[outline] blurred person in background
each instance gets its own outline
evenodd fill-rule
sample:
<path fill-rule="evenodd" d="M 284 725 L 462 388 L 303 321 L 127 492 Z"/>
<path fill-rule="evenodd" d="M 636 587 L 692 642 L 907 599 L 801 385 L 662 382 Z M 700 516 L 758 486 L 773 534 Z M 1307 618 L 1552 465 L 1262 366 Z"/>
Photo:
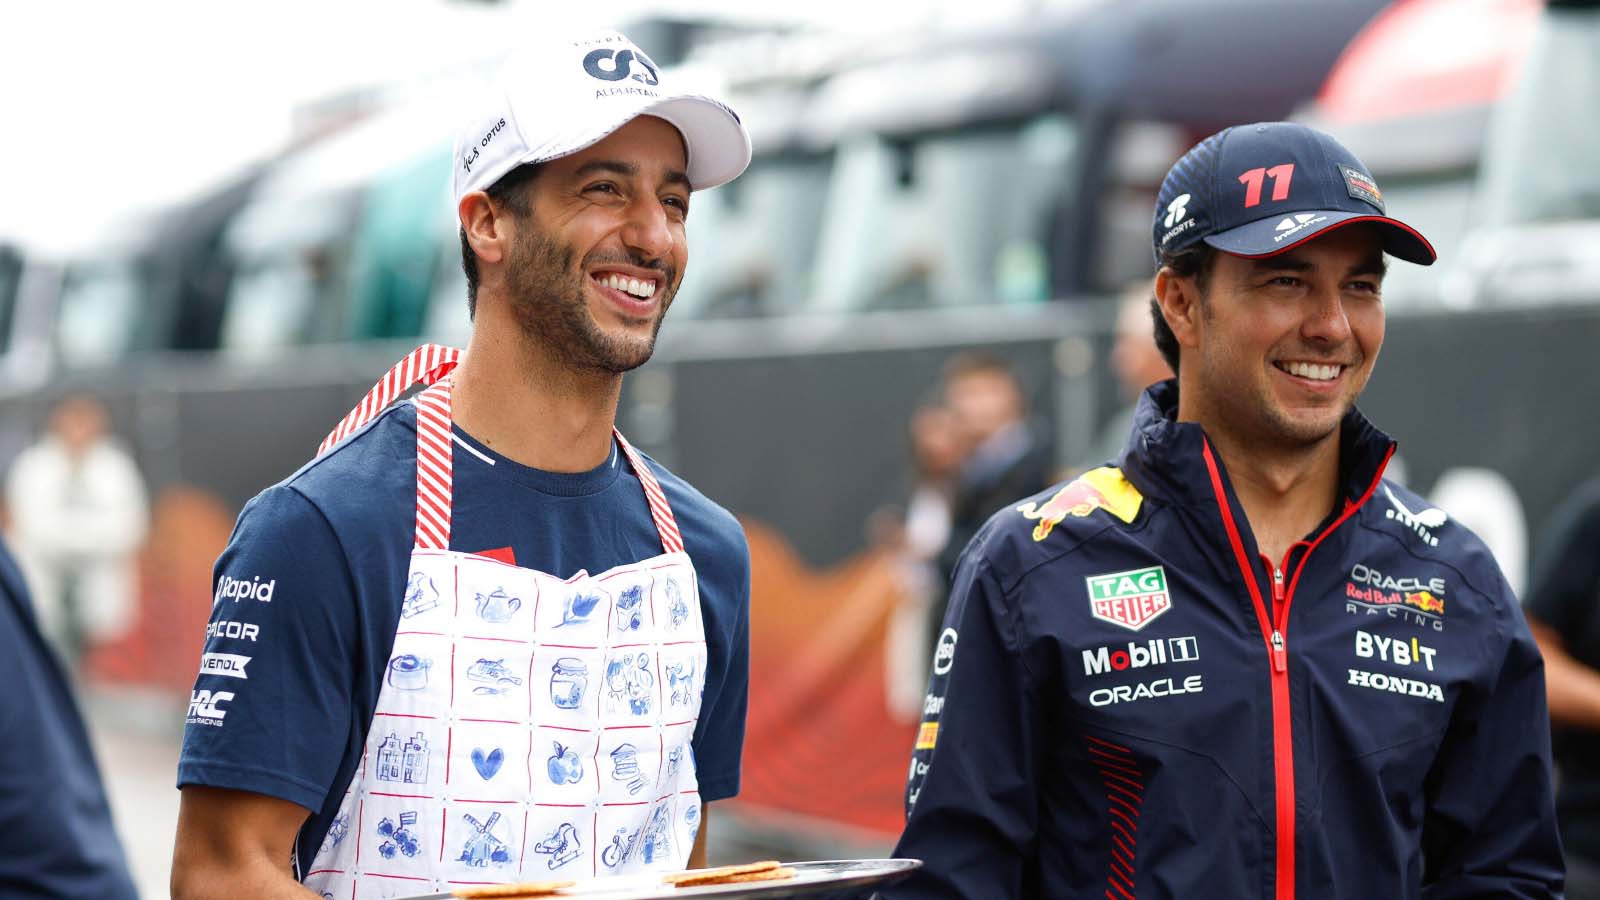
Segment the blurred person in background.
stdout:
<path fill-rule="evenodd" d="M 922 403 L 913 414 L 908 427 L 914 478 L 903 510 L 889 509 L 875 523 L 875 542 L 897 554 L 902 601 L 891 619 L 885 646 L 889 709 L 905 720 L 914 720 L 919 713 L 927 675 L 926 666 L 931 646 L 928 641 L 932 610 L 941 606 L 946 590 L 935 561 L 950 537 L 952 483 L 962 461 L 962 446 L 951 411 L 938 401 Z"/>
<path fill-rule="evenodd" d="M 0 681 L 7 689 L 0 706 L 0 896 L 11 898 L 104 898 L 108 900 L 133 900 L 137 897 L 113 823 L 91 743 L 67 676 L 38 626 L 21 572 L 4 546 L 0 544 Z"/>
<path fill-rule="evenodd" d="M 1073 475 L 1117 459 L 1133 426 L 1138 399 L 1149 386 L 1173 376 L 1172 370 L 1150 337 L 1151 321 L 1151 278 L 1142 278 L 1127 285 L 1119 296 L 1118 311 L 1110 359 L 1110 364 L 1126 404 L 1103 428 L 1094 446 L 1082 461 L 1071 469 Z"/>
<path fill-rule="evenodd" d="M 657 872 L 704 864 L 708 803 L 737 794 L 747 705 L 749 553 L 736 519 L 624 441 L 614 423 L 624 373 L 646 362 L 687 263 L 685 225 L 692 191 L 732 181 L 750 162 L 750 138 L 732 110 L 707 96 L 677 92 L 646 54 L 620 33 L 600 32 L 546 40 L 511 57 L 456 143 L 454 184 L 473 331 L 466 352 L 426 345 L 394 369 L 325 441 L 319 458 L 248 504 L 216 569 L 216 600 L 177 774 L 182 793 L 172 887 L 176 898 L 332 896 L 362 900 L 460 885 Z M 411 402 L 388 404 L 416 381 L 431 385 Z"/>
<path fill-rule="evenodd" d="M 930 612 L 930 645 L 935 643 L 948 601 L 949 582 L 960 554 L 985 521 L 1000 508 L 1047 485 L 1052 481 L 1052 465 L 1048 450 L 1028 422 L 1026 398 L 1014 372 L 1003 359 L 988 353 L 974 351 L 956 355 L 946 364 L 943 380 L 943 404 L 949 411 L 963 457 L 951 493 L 949 534 L 937 558 L 941 587 L 937 604 Z"/>
<path fill-rule="evenodd" d="M 17 557 L 34 588 L 40 628 L 73 668 L 88 647 L 120 637 L 132 626 L 136 611 L 135 553 L 148 528 L 148 509 L 144 484 L 135 462 L 109 433 L 107 411 L 96 397 L 81 393 L 67 395 L 53 408 L 43 437 L 17 457 L 7 479 L 6 494 Z"/>
<path fill-rule="evenodd" d="M 1178 376 L 1146 390 L 1119 467 L 1100 467 L 995 516 L 961 557 L 911 766 L 907 825 L 895 852 L 925 863 L 885 898 L 1114 897 L 1559 898 L 1564 868 L 1556 826 L 1542 660 L 1512 592 L 1483 542 L 1449 517 L 1410 515 L 1428 504 L 1382 475 L 1396 444 L 1355 410 L 1384 340 L 1384 253 L 1426 266 L 1434 249 L 1412 228 L 1387 216 L 1379 188 L 1362 163 L 1328 135 L 1294 123 L 1231 127 L 1198 143 L 1165 177 L 1154 214 L 1156 342 Z"/>
<path fill-rule="evenodd" d="M 1544 657 L 1555 754 L 1559 775 L 1557 807 L 1568 867 L 1567 897 L 1571 900 L 1600 899 L 1600 478 L 1587 482 L 1558 509 L 1535 550 L 1532 583 L 1527 595 L 1527 614 Z"/>

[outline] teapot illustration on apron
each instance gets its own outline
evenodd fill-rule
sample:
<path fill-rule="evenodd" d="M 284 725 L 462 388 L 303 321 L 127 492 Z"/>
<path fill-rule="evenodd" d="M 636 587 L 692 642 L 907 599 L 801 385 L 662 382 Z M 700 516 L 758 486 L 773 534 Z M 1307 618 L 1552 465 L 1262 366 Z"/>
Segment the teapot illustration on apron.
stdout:
<path fill-rule="evenodd" d="M 702 816 L 691 743 L 702 701 L 707 654 L 695 572 L 664 494 L 648 465 L 618 432 L 614 438 L 642 485 L 664 552 L 595 575 L 583 571 L 567 579 L 449 548 L 452 506 L 451 372 L 460 351 L 426 344 L 397 365 L 322 443 L 323 453 L 367 422 L 417 380 L 431 386 L 417 396 L 417 500 L 415 539 L 394 642 L 361 760 L 332 828 L 302 878 L 307 887 L 325 896 L 361 900 L 524 880 L 581 879 L 684 868 Z"/>

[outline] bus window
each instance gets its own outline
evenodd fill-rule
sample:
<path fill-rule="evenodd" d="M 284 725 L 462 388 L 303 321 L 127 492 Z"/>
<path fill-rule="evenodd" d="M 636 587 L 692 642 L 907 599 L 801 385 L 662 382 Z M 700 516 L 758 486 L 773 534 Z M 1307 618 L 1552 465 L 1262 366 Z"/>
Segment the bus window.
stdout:
<path fill-rule="evenodd" d="M 865 135 L 842 144 L 828 196 L 817 278 L 819 306 L 830 310 L 857 310 L 1028 303 L 1048 300 L 1047 244 L 1051 218 L 1061 200 L 1076 143 L 1074 128 L 1065 116 L 1048 115 L 1012 125 L 892 138 Z"/>
<path fill-rule="evenodd" d="M 675 318 L 694 318 L 789 314 L 801 311 L 814 292 L 814 269 L 833 153 L 792 153 L 758 156 L 736 181 L 693 195 L 687 225 L 691 261 L 674 304 Z"/>
<path fill-rule="evenodd" d="M 1600 219 L 1600 122 L 1599 118 L 1576 111 L 1600 109 L 1600 5 L 1574 7 L 1551 6 L 1541 23 L 1529 61 L 1500 118 L 1494 124 L 1486 154 L 1481 203 L 1477 211 L 1484 225 Z"/>
<path fill-rule="evenodd" d="M 1577 111 L 1600 109 L 1600 2 L 1552 2 L 1541 17 L 1531 51 L 1517 83 L 1493 121 L 1484 157 L 1478 200 L 1468 220 L 1473 228 L 1463 246 L 1462 259 L 1449 275 L 1451 299 L 1461 305 L 1536 306 L 1567 304 L 1600 304 L 1600 180 L 1600 120 Z"/>
<path fill-rule="evenodd" d="M 142 279 L 137 264 L 130 260 L 69 267 L 61 290 L 56 328 L 56 339 L 62 363 L 69 368 L 94 367 L 112 363 L 122 358 L 135 347 L 139 318 L 143 311 Z"/>

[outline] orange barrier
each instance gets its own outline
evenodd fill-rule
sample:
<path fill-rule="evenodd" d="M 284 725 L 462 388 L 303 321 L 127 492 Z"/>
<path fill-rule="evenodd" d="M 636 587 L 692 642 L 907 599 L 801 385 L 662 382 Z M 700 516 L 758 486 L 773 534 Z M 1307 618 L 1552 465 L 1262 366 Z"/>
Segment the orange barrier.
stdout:
<path fill-rule="evenodd" d="M 903 599 L 892 553 L 872 549 L 828 571 L 809 570 L 776 531 L 744 519 L 751 550 L 752 582 L 750 703 L 740 804 L 848 825 L 892 840 L 903 827 L 903 796 L 916 722 L 893 717 L 885 700 L 885 640 L 889 618 Z"/>
<path fill-rule="evenodd" d="M 213 563 L 225 546 L 235 518 L 222 501 L 209 492 L 179 484 L 162 490 L 153 504 L 150 533 L 138 556 L 138 594 L 134 625 L 122 638 L 90 648 L 84 660 L 86 676 L 95 681 L 154 687 L 172 691 L 175 696 L 187 697 L 197 674 L 206 625 L 211 611 L 211 576 Z"/>

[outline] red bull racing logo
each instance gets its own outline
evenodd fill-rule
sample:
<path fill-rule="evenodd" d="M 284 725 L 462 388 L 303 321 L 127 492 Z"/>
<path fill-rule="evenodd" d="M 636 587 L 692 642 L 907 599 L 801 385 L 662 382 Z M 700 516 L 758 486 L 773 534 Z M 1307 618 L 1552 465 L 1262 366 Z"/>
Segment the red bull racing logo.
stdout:
<path fill-rule="evenodd" d="M 1025 517 L 1036 522 L 1032 535 L 1036 542 L 1044 541 L 1067 516 L 1086 517 L 1098 509 L 1103 509 L 1126 523 L 1131 523 L 1137 515 L 1142 503 L 1142 496 L 1123 476 L 1119 468 L 1101 467 L 1087 472 L 1063 487 L 1042 504 L 1031 502 L 1016 507 Z"/>
<path fill-rule="evenodd" d="M 1404 604 L 1415 607 L 1420 610 L 1442 616 L 1444 612 L 1444 600 L 1427 591 L 1423 591 L 1406 593 L 1403 598 Z"/>
<path fill-rule="evenodd" d="M 1358 562 L 1352 567 L 1349 580 L 1345 586 L 1345 605 L 1347 613 L 1355 615 L 1384 615 L 1437 631 L 1443 631 L 1444 625 L 1446 582 L 1442 577 L 1419 577 L 1415 575 L 1390 575 Z"/>

